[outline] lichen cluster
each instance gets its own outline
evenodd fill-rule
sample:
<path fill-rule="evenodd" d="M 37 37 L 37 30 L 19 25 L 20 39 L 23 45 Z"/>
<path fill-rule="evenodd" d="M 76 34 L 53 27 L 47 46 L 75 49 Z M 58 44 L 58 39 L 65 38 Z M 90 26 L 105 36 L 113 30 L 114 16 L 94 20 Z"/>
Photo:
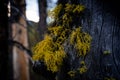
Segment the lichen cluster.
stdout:
<path fill-rule="evenodd" d="M 71 75 L 69 76 L 74 77 L 76 72 L 77 71 L 72 71 L 74 70 L 70 71 L 69 70 L 68 75 Z"/>
<path fill-rule="evenodd" d="M 70 70 L 68 73 L 68 74 L 70 77 L 74 77 L 77 73 L 83 74 L 83 73 L 87 72 L 87 68 L 85 62 L 86 61 L 81 61 L 80 63 L 81 67 L 77 68 L 77 70 Z"/>
<path fill-rule="evenodd" d="M 48 70 L 53 71 L 51 72 L 56 72 L 60 70 L 60 68 L 62 65 L 64 58 L 66 58 L 67 55 L 64 49 L 65 48 L 64 43 L 67 42 L 72 45 L 74 46 L 74 47 L 78 52 L 78 56 L 85 56 L 90 49 L 91 37 L 90 35 L 84 32 L 83 32 L 81 27 L 77 26 L 73 22 L 76 16 L 75 15 L 81 16 L 80 13 L 86 8 L 83 5 L 67 4 L 64 5 L 60 4 L 54 8 L 50 13 L 49 12 L 50 16 L 55 20 L 53 21 L 57 23 L 53 26 L 48 27 L 48 33 L 45 34 L 45 39 L 35 45 L 35 47 L 33 47 L 33 59 L 36 60 L 40 60 L 44 62 L 45 62 L 46 65 Z M 80 73 L 82 73 L 86 71 L 82 69 L 84 68 L 86 69 L 84 64 L 83 68 L 80 68 Z M 69 75 L 74 76 L 74 74 L 72 74 L 76 72 L 74 72 L 72 71 L 67 74 L 71 74 Z M 74 27 L 70 24 L 74 24 L 75 27 Z"/>
<path fill-rule="evenodd" d="M 78 68 L 79 73 L 82 74 L 86 72 L 87 71 L 87 67 L 86 66 L 85 61 L 82 61 L 80 62 L 81 66 L 82 67 Z"/>
<path fill-rule="evenodd" d="M 39 60 L 44 61 L 46 65 L 48 70 L 50 70 L 54 72 L 58 71 L 59 68 L 62 64 L 63 59 L 65 56 L 64 48 L 58 43 L 54 42 L 53 41 L 52 37 L 48 36 L 50 35 L 45 35 L 45 36 L 44 40 L 38 43 L 33 49 L 34 55 L 33 56 L 33 60 Z"/>
<path fill-rule="evenodd" d="M 70 43 L 75 46 L 76 50 L 77 49 L 79 57 L 80 56 L 85 56 L 90 49 L 91 36 L 88 34 L 84 32 L 82 32 L 80 27 L 78 28 L 77 28 L 74 30 L 72 32 L 70 36 Z"/>

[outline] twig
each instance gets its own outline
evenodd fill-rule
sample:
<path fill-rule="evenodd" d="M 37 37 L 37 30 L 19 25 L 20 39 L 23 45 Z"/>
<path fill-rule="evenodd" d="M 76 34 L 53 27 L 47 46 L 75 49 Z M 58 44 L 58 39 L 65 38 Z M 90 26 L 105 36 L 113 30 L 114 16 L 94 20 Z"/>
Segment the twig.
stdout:
<path fill-rule="evenodd" d="M 32 63 L 33 65 L 34 63 L 34 62 L 31 57 L 30 54 L 32 54 L 31 50 L 27 49 L 24 45 L 17 41 L 13 40 L 8 40 L 8 42 L 10 45 L 14 45 L 19 48 L 19 49 L 24 50 L 26 51 L 28 56 L 27 56 Z"/>

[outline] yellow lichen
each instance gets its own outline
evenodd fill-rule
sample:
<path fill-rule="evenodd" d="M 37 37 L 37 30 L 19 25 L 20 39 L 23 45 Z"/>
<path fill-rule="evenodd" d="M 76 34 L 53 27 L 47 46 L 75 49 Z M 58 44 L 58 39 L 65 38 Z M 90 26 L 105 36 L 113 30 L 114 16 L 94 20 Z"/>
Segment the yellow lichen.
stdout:
<path fill-rule="evenodd" d="M 55 19 L 57 25 L 48 27 L 48 30 L 49 34 L 46 34 L 44 40 L 40 41 L 42 42 L 37 43 L 35 47 L 33 47 L 33 60 L 37 60 L 44 61 L 44 62 L 47 67 L 47 69 L 53 72 L 55 72 L 59 71 L 60 67 L 62 66 L 63 60 L 66 56 L 66 54 L 64 50 L 65 46 L 62 45 L 67 41 L 69 41 L 71 45 L 75 46 L 74 47 L 78 52 L 79 58 L 82 54 L 82 56 L 85 56 L 90 49 L 91 37 L 90 35 L 82 31 L 81 27 L 72 29 L 71 23 L 74 19 L 75 16 L 72 15 L 76 13 L 81 13 L 81 11 L 83 11 L 85 7 L 81 5 L 70 4 L 66 4 L 64 7 L 62 4 L 59 4 L 57 7 L 50 12 L 50 16 Z M 85 66 L 85 62 L 81 62 L 81 64 L 83 64 L 81 68 L 79 68 L 80 73 L 83 73 L 87 71 L 87 67 Z M 69 76 L 73 76 L 75 75 L 75 71 L 71 71 L 67 73 L 71 75 Z M 63 13 L 64 11 L 64 15 Z M 72 24 L 74 24 L 73 22 Z"/>
<path fill-rule="evenodd" d="M 81 65 L 85 65 L 85 61 L 81 61 L 80 63 Z"/>
<path fill-rule="evenodd" d="M 74 8 L 73 13 L 77 12 L 78 13 L 82 12 L 85 8 L 86 7 L 82 5 L 78 5 Z"/>
<path fill-rule="evenodd" d="M 72 77 L 74 77 L 76 72 L 77 71 L 69 71 L 68 74 L 69 75 Z"/>
<path fill-rule="evenodd" d="M 59 35 L 61 32 L 63 28 L 62 26 L 54 26 L 56 27 L 51 27 L 47 29 L 52 33 L 50 34 L 53 34 L 55 36 Z"/>
<path fill-rule="evenodd" d="M 102 53 L 106 55 L 110 54 L 110 52 L 111 51 L 107 50 Z"/>
<path fill-rule="evenodd" d="M 63 24 L 63 26 L 67 26 L 66 27 L 70 25 L 70 22 L 72 22 L 72 17 L 67 13 L 65 13 L 62 18 Z"/>
<path fill-rule="evenodd" d="M 56 43 L 54 43 L 51 37 L 47 35 L 46 35 L 44 40 L 37 44 L 33 49 L 34 55 L 33 56 L 33 60 L 40 60 L 44 61 L 47 67 L 47 69 L 53 71 L 53 72 L 57 72 L 62 64 L 63 60 L 63 59 L 65 56 L 64 48 L 60 45 Z"/>
<path fill-rule="evenodd" d="M 63 7 L 62 4 L 60 4 L 56 6 L 53 10 L 49 12 L 49 15 L 51 18 L 58 19 L 58 17 L 60 13 L 60 11 L 61 11 Z"/>
<path fill-rule="evenodd" d="M 48 30 L 52 33 L 49 35 L 56 37 L 56 38 L 55 42 L 59 44 L 65 43 L 64 42 L 67 38 L 66 34 L 71 31 L 69 30 L 71 29 L 67 29 L 62 26 L 56 26 L 54 27 L 49 27 Z"/>
<path fill-rule="evenodd" d="M 104 80 L 117 80 L 115 78 L 111 77 L 105 77 Z"/>
<path fill-rule="evenodd" d="M 65 9 L 66 13 L 67 12 L 73 13 L 71 12 L 76 13 L 77 12 L 78 13 L 82 12 L 85 8 L 85 6 L 81 5 L 69 4 L 64 5 L 66 6 Z"/>
<path fill-rule="evenodd" d="M 70 38 L 70 43 L 75 46 L 75 47 L 77 50 L 79 54 L 77 55 L 81 56 L 81 55 L 85 56 L 90 49 L 91 37 L 90 35 L 86 33 L 81 31 L 81 28 L 77 28 L 73 31 L 72 32 Z"/>
<path fill-rule="evenodd" d="M 87 71 L 87 67 L 85 65 L 78 69 L 78 70 L 80 73 L 81 74 L 85 73 Z"/>
<path fill-rule="evenodd" d="M 87 67 L 86 66 L 85 61 L 82 61 L 80 62 L 81 66 L 82 67 L 78 68 L 79 73 L 82 74 L 86 72 L 87 71 Z"/>
<path fill-rule="evenodd" d="M 66 6 L 65 9 L 66 12 L 72 12 L 74 8 L 75 5 L 73 4 L 68 4 L 68 3 L 64 6 Z"/>

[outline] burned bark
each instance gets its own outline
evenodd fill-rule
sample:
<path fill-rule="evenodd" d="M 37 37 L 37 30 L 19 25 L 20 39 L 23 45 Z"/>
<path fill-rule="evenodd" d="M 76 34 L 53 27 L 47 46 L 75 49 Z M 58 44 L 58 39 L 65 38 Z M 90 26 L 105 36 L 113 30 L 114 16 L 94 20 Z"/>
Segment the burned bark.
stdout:
<path fill-rule="evenodd" d="M 12 68 L 12 61 L 11 54 L 12 56 L 11 51 L 11 50 L 8 45 L 8 39 L 9 35 L 8 32 L 9 34 L 8 21 L 8 6 L 7 8 L 8 4 L 8 1 L 10 0 L 0 0 L 0 79 L 3 80 L 12 80 L 13 79 Z"/>

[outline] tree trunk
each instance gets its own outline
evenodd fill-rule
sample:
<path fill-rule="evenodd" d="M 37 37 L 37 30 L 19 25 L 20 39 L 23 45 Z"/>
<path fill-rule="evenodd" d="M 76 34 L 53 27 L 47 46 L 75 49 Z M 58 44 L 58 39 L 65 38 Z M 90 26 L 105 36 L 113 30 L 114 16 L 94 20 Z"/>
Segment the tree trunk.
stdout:
<path fill-rule="evenodd" d="M 118 8 L 119 2 L 111 0 L 112 1 L 92 0 L 79 0 L 80 3 L 84 5 L 85 5 L 86 9 L 83 16 L 82 23 L 83 29 L 92 36 L 92 39 L 91 50 L 89 54 L 86 58 L 86 61 L 89 66 L 88 73 L 87 71 L 86 77 L 89 77 L 90 80 L 102 80 L 106 78 L 110 78 L 111 77 L 117 79 L 115 80 L 119 80 L 120 78 L 120 67 L 119 69 L 120 63 L 120 57 L 119 59 L 120 53 L 120 24 L 119 26 L 120 18 Z M 104 54 L 107 52 L 109 54 Z"/>
<path fill-rule="evenodd" d="M 120 20 L 120 11 L 118 11 L 119 2 L 115 1 L 111 0 L 113 1 L 94 0 L 68 0 L 71 1 L 71 5 L 73 3 L 81 4 L 85 6 L 86 8 L 84 12 L 81 16 L 82 16 L 81 24 L 83 31 L 90 34 L 92 37 L 91 49 L 89 53 L 85 58 L 86 66 L 87 64 L 87 69 L 88 69 L 86 73 L 81 75 L 77 75 L 76 77 L 69 79 L 67 77 L 65 73 L 67 73 L 66 70 L 71 67 L 66 64 L 65 63 L 61 69 L 61 71 L 59 74 L 59 80 L 99 80 L 110 79 L 114 79 L 119 80 L 120 78 L 120 56 L 120 24 L 119 26 Z M 79 66 L 77 62 L 79 62 L 79 60 L 79 59 L 76 59 L 74 63 L 73 61 L 74 66 Z M 76 52 L 71 49 L 69 49 L 70 53 L 74 53 Z M 63 0 L 58 0 L 58 3 L 66 3 L 61 1 Z M 73 57 L 75 57 L 74 54 Z M 78 2 L 73 2 L 76 1 Z M 68 61 L 67 63 L 69 63 Z M 69 60 L 69 57 L 68 58 Z M 74 68 L 73 69 L 74 71 Z"/>
<path fill-rule="evenodd" d="M 28 48 L 28 43 L 27 30 L 27 26 L 25 18 L 25 9 L 26 5 L 25 0 L 15 0 L 14 2 L 15 6 L 13 7 L 16 7 L 18 10 L 18 12 L 16 13 L 15 14 L 18 14 L 16 17 L 12 16 L 11 16 L 13 19 L 17 17 L 17 20 L 16 18 L 14 22 L 14 24 L 13 22 L 11 26 L 12 28 L 12 34 L 13 40 L 18 42 L 19 43 L 23 46 L 27 48 Z M 25 50 L 18 48 L 20 47 L 13 46 L 13 64 L 14 76 L 14 80 L 29 80 L 29 65 L 27 52 Z M 15 15 L 14 14 L 14 10 L 11 14 L 11 15 Z"/>
<path fill-rule="evenodd" d="M 12 71 L 11 73 L 12 69 L 12 66 L 11 68 L 12 64 L 12 61 L 10 52 L 12 51 L 9 50 L 8 43 L 8 15 L 7 17 L 8 13 L 8 7 L 7 9 L 8 1 L 8 0 L 0 0 L 0 80 L 12 80 Z"/>
<path fill-rule="evenodd" d="M 87 66 L 87 72 L 86 72 L 82 74 L 81 73 L 77 74 L 73 77 L 68 76 L 68 71 L 77 69 L 81 66 L 79 65 L 81 60 L 79 57 L 75 56 L 75 52 L 76 53 L 78 52 L 70 45 L 65 46 L 65 50 L 68 51 L 67 55 L 67 59 L 65 59 L 65 60 L 60 71 L 59 73 L 58 71 L 58 80 L 113 80 L 111 79 L 119 80 L 120 78 L 120 56 L 120 17 L 119 15 L 120 13 L 118 10 L 119 2 L 116 1 L 116 2 L 112 0 L 113 1 L 106 2 L 108 1 L 96 0 L 65 0 L 65 3 L 63 0 L 59 0 L 58 3 L 58 4 L 62 3 L 63 5 L 69 1 L 69 3 L 74 4 L 82 4 L 86 7 L 85 11 L 81 14 L 82 18 L 76 22 L 80 22 L 83 31 L 91 35 L 92 37 L 91 49 L 89 53 L 84 57 L 86 68 Z M 114 5 L 116 6 L 113 6 Z"/>
<path fill-rule="evenodd" d="M 46 8 L 47 10 L 47 1 L 45 0 L 38 0 L 39 10 L 39 16 L 40 16 L 38 30 L 40 38 L 41 41 L 44 37 L 44 32 L 46 31 L 47 27 L 46 19 L 47 15 Z"/>

